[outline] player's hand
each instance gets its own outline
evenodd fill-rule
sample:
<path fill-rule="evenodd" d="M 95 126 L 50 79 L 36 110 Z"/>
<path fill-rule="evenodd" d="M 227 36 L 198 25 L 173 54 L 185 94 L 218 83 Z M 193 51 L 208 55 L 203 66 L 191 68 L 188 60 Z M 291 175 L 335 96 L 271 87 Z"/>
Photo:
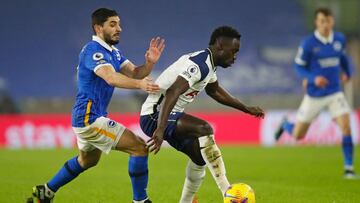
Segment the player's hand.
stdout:
<path fill-rule="evenodd" d="M 152 79 L 149 77 L 145 77 L 144 79 L 140 80 L 140 89 L 141 89 L 146 92 L 150 94 L 152 94 L 157 93 L 160 89 L 160 88 L 157 84 L 153 83 Z"/>
<path fill-rule="evenodd" d="M 304 90 L 306 90 L 308 85 L 308 80 L 307 79 L 303 79 L 302 82 L 302 86 Z"/>
<path fill-rule="evenodd" d="M 149 149 L 150 153 L 153 152 L 155 153 L 153 154 L 157 154 L 161 147 L 163 140 L 163 134 L 164 130 L 157 128 L 154 132 L 152 137 L 147 142 L 147 148 Z"/>
<path fill-rule="evenodd" d="M 325 77 L 321 76 L 316 76 L 314 82 L 317 87 L 323 88 L 327 86 L 329 82 Z"/>
<path fill-rule="evenodd" d="M 155 64 L 159 59 L 165 47 L 165 40 L 160 38 L 161 37 L 151 38 L 149 49 L 146 51 L 145 55 L 145 59 L 147 63 Z"/>
<path fill-rule="evenodd" d="M 257 107 L 247 107 L 248 113 L 249 114 L 254 116 L 258 118 L 264 118 L 265 113 L 264 112 L 261 108 L 256 106 Z"/>
<path fill-rule="evenodd" d="M 350 81 L 350 79 L 345 73 L 341 73 L 340 78 L 343 83 L 346 83 Z"/>

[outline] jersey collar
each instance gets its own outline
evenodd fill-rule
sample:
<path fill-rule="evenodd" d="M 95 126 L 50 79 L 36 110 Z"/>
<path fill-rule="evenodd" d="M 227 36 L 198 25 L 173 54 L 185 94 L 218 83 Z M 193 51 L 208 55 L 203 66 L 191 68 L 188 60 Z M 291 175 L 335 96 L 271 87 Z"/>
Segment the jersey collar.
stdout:
<path fill-rule="evenodd" d="M 93 37 L 92 35 L 92 40 L 97 42 L 102 46 L 111 52 L 114 50 L 118 50 L 113 46 L 110 46 L 104 41 L 99 37 L 94 35 Z"/>
<path fill-rule="evenodd" d="M 205 49 L 209 52 L 211 64 L 213 69 L 215 70 L 216 69 L 214 63 L 213 59 L 213 55 L 210 49 L 210 48 Z"/>
<path fill-rule="evenodd" d="M 319 33 L 316 29 L 314 33 L 314 34 L 316 38 L 324 44 L 331 43 L 333 42 L 334 36 L 334 35 L 332 31 L 329 36 L 327 38 L 321 35 L 320 32 Z"/>

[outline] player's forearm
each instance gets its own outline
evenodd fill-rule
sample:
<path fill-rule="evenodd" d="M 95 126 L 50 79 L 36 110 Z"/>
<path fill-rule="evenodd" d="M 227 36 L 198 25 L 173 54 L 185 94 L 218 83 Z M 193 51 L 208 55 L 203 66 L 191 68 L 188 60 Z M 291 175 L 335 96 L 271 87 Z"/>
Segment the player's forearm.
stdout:
<path fill-rule="evenodd" d="M 352 75 L 352 68 L 350 64 L 348 56 L 347 56 L 344 54 L 343 54 L 340 59 L 341 67 L 343 71 L 344 71 L 348 78 L 350 78 Z"/>
<path fill-rule="evenodd" d="M 107 79 L 107 83 L 112 86 L 119 88 L 130 89 L 140 89 L 140 83 L 141 81 L 136 79 L 130 78 L 120 73 L 114 73 Z"/>
<path fill-rule="evenodd" d="M 209 94 L 213 99 L 222 104 L 239 110 L 244 112 L 247 113 L 249 112 L 244 104 L 238 99 L 229 94 L 228 92 L 222 89 L 219 89 L 219 90 L 211 94 Z"/>
<path fill-rule="evenodd" d="M 224 101 L 225 106 L 226 105 L 234 108 L 244 112 L 246 113 L 250 113 L 249 112 L 246 105 L 245 105 L 241 102 L 240 101 L 240 100 L 234 97 L 230 98 Z"/>
<path fill-rule="evenodd" d="M 165 95 L 164 99 L 163 104 L 160 110 L 159 115 L 157 126 L 162 129 L 165 130 L 165 129 L 167 125 L 167 121 L 170 114 L 175 105 L 177 100 L 178 100 L 180 93 L 179 93 L 176 91 L 171 91 L 171 89 L 168 89 Z"/>
<path fill-rule="evenodd" d="M 149 62 L 146 62 L 146 63 L 134 69 L 133 78 L 138 79 L 142 79 L 149 75 L 151 72 L 154 66 L 154 64 Z"/>
<path fill-rule="evenodd" d="M 314 80 L 316 76 L 312 72 L 307 69 L 307 67 L 296 64 L 295 63 L 295 67 L 296 71 L 300 77 L 301 77 L 308 80 L 309 81 L 314 81 Z"/>

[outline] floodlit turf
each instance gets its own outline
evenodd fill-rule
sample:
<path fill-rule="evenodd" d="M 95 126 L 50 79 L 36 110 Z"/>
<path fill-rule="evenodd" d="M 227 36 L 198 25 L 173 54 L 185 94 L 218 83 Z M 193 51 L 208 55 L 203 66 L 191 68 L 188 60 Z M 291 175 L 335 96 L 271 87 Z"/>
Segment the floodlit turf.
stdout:
<path fill-rule="evenodd" d="M 257 203 L 279 203 L 283 202 L 300 203 L 312 202 L 319 203 L 337 203 L 360 202 L 360 180 L 344 180 L 342 175 L 342 157 L 340 147 L 284 147 L 266 148 L 242 146 L 221 147 L 227 168 L 228 177 L 231 182 L 244 182 L 252 186 L 255 191 Z M 26 197 L 30 195 L 32 185 L 46 182 L 59 168 L 69 158 L 76 154 L 76 150 L 0 150 L 0 203 L 18 203 L 25 202 Z M 113 152 L 108 155 L 103 155 L 99 165 L 82 174 L 76 179 L 57 192 L 55 202 L 60 203 L 110 203 L 114 202 L 125 203 L 131 203 L 131 191 L 130 180 L 127 173 L 127 155 L 117 152 Z M 149 165 L 150 179 L 148 191 L 154 203 L 169 203 L 178 202 L 184 178 L 184 170 L 187 160 L 185 156 L 172 149 L 163 148 L 156 156 L 151 156 Z M 198 195 L 200 203 L 211 203 L 222 202 L 221 195 L 210 174 L 207 170 L 207 175 Z M 360 170 L 360 152 L 356 149 L 356 168 Z"/>

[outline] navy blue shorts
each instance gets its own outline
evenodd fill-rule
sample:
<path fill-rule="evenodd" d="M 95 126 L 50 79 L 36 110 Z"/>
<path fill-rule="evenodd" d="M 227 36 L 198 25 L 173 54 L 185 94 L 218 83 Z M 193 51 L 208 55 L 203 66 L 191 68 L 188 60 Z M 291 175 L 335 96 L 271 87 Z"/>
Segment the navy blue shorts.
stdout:
<path fill-rule="evenodd" d="M 178 119 L 185 113 L 182 112 L 171 112 L 168 118 L 168 120 L 166 128 L 164 134 L 164 140 L 166 140 L 171 146 L 180 151 L 184 151 L 182 150 L 188 145 L 193 143 L 193 139 L 187 139 L 180 136 L 175 136 L 175 131 Z M 142 130 L 147 136 L 152 137 L 155 130 L 156 130 L 157 126 L 157 122 L 159 114 L 159 112 L 158 112 L 148 115 L 144 115 L 140 117 L 140 125 Z"/>

